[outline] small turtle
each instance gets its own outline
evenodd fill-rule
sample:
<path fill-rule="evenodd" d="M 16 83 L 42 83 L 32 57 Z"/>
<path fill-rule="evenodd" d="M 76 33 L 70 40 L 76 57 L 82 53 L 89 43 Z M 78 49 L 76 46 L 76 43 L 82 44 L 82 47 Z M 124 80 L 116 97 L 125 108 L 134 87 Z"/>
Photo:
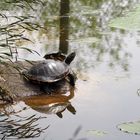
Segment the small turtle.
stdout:
<path fill-rule="evenodd" d="M 63 61 L 66 59 L 66 56 L 59 51 L 60 52 L 48 54 L 47 54 L 43 57 L 46 59 L 51 59 Z"/>
<path fill-rule="evenodd" d="M 50 55 L 46 55 L 43 57 L 47 59 L 44 61 L 32 66 L 29 70 L 23 71 L 23 75 L 30 80 L 41 84 L 41 83 L 45 84 L 47 83 L 53 85 L 53 83 L 55 83 L 64 79 L 67 77 L 68 77 L 70 83 L 73 87 L 75 84 L 75 79 L 76 79 L 70 68 L 70 64 L 73 60 L 75 57 L 76 53 L 75 52 L 71 52 L 64 60 L 64 56 L 59 54 L 59 57 L 63 56 L 63 60 L 59 59 L 55 59 L 55 55 L 54 54 L 52 58 L 46 57 Z"/>

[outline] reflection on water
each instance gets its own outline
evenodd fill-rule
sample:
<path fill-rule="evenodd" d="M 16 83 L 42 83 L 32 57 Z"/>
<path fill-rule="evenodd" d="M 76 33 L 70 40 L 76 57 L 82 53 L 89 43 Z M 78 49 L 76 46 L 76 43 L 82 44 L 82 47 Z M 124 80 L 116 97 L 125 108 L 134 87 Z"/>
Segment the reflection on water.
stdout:
<path fill-rule="evenodd" d="M 65 95 L 59 94 L 53 95 L 31 96 L 23 98 L 22 97 L 22 101 L 16 102 L 12 105 L 4 105 L 0 107 L 0 135 L 1 139 L 14 138 L 14 139 L 23 138 L 36 138 L 38 137 L 44 140 L 45 136 L 41 134 L 45 132 L 47 133 L 47 129 L 49 128 L 50 124 L 47 120 L 47 116 L 50 114 L 55 114 L 60 118 L 64 117 L 63 116 L 64 111 L 66 110 L 71 113 L 75 115 L 76 111 L 74 107 L 69 100 L 73 98 L 74 96 L 74 88 L 71 88 L 69 95 Z M 42 123 L 45 122 L 47 123 Z"/>
<path fill-rule="evenodd" d="M 0 108 L 1 113 L 0 116 L 0 135 L 1 139 L 10 139 L 29 138 L 35 138 L 41 136 L 41 133 L 48 129 L 49 125 L 47 124 L 43 126 L 42 126 L 40 122 L 46 118 L 45 116 L 41 116 L 32 111 L 29 106 L 25 105 L 23 102 L 19 102 L 13 105 L 5 105 L 4 107 Z"/>
<path fill-rule="evenodd" d="M 22 98 L 22 99 L 25 103 L 25 104 L 29 106 L 33 109 L 39 112 L 47 114 L 55 114 L 59 117 L 62 118 L 62 111 L 63 113 L 66 109 L 73 114 L 77 113 L 76 112 L 75 108 L 72 105 L 70 101 L 74 96 L 74 88 L 70 86 L 70 89 L 62 93 L 61 92 L 60 90 L 59 93 L 56 94 L 52 93 L 52 95 L 48 95 L 32 96 Z M 61 90 L 63 90 L 62 88 Z"/>
<path fill-rule="evenodd" d="M 69 0 L 65 1 L 66 0 L 61 0 L 60 5 L 60 38 L 59 51 L 64 52 L 62 53 L 67 53 L 68 51 L 68 46 L 69 44 L 68 45 L 69 41 L 68 43 L 69 35 L 69 15 L 70 9 L 69 2 L 70 4 Z"/>
<path fill-rule="evenodd" d="M 35 111 L 35 114 L 44 116 L 44 112 L 55 112 L 59 117 L 55 115 L 48 115 L 46 121 L 39 121 L 39 123 L 49 122 L 50 126 L 47 130 L 47 139 L 55 140 L 56 139 L 66 140 L 72 136 L 74 131 L 81 126 L 79 130 L 77 138 L 86 137 L 89 139 L 120 140 L 128 139 L 129 140 L 137 140 L 140 138 L 133 135 L 125 135 L 116 129 L 117 125 L 125 121 L 134 120 L 139 119 L 140 114 L 137 108 L 140 106 L 140 101 L 137 95 L 137 91 L 140 87 L 139 82 L 140 81 L 139 74 L 139 37 L 140 39 L 139 32 L 132 32 L 114 29 L 109 29 L 108 24 L 109 20 L 121 15 L 135 6 L 133 5 L 140 3 L 140 0 L 129 0 L 131 1 L 123 0 L 100 0 L 96 1 L 88 0 L 87 1 L 81 0 L 73 0 L 66 6 L 70 6 L 65 13 L 69 13 L 69 17 L 65 18 L 66 22 L 65 26 L 62 24 L 65 28 L 64 30 L 59 27 L 59 19 L 64 20 L 59 14 L 59 9 L 60 3 L 54 0 L 45 2 L 44 8 L 39 6 L 38 17 L 42 25 L 47 26 L 47 33 L 41 30 L 38 32 L 30 32 L 30 37 L 33 37 L 35 44 L 27 44 L 32 47 L 37 46 L 36 49 L 43 56 L 46 52 L 59 51 L 59 39 L 65 34 L 59 34 L 59 31 L 66 31 L 65 42 L 66 50 L 62 52 L 72 51 L 76 51 L 77 55 L 76 60 L 72 66 L 77 73 L 78 77 L 76 84 L 76 90 L 74 91 L 75 97 L 71 97 L 63 95 L 58 95 L 54 97 L 48 98 L 34 96 L 30 98 L 25 98 L 25 103 L 31 107 L 30 110 Z M 35 60 L 42 59 L 34 54 L 29 54 L 21 51 L 19 55 L 23 58 Z M 92 134 L 86 134 L 87 130 L 102 132 L 107 132 L 107 135 L 98 138 Z M 42 105 L 35 105 L 41 100 Z M 50 101 L 55 101 L 51 105 Z M 70 30 L 66 30 L 68 26 Z M 31 98 L 32 102 L 28 102 Z M 63 116 L 63 119 L 59 119 Z"/>

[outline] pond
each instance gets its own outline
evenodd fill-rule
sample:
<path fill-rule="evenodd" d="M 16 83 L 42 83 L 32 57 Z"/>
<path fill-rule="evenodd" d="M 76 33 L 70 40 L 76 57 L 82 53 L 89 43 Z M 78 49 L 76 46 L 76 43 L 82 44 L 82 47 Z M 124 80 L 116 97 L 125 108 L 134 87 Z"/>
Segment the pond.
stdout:
<path fill-rule="evenodd" d="M 68 95 L 67 98 L 59 96 L 59 105 L 56 105 L 58 110 L 60 108 L 62 112 L 55 114 L 55 106 L 48 105 L 44 110 L 39 108 L 33 108 L 21 101 L 15 104 L 1 109 L 0 130 L 6 130 L 4 126 L 9 124 L 9 123 L 13 125 L 13 132 L 17 131 L 16 126 L 15 122 L 21 121 L 21 124 L 25 124 L 20 131 L 23 135 L 28 132 L 25 130 L 29 127 L 28 131 L 35 132 L 38 137 L 29 138 L 27 139 L 44 140 L 83 140 L 81 139 L 94 140 L 99 139 L 106 140 L 125 140 L 123 139 L 132 140 L 136 140 L 140 139 L 139 135 L 127 133 L 119 130 L 118 125 L 125 123 L 139 121 L 140 113 L 138 109 L 140 105 L 139 88 L 140 90 L 140 79 L 139 75 L 140 67 L 139 63 L 140 57 L 139 53 L 140 51 L 140 35 L 139 31 L 118 29 L 109 27 L 109 21 L 126 13 L 136 7 L 140 0 L 100 0 L 96 1 L 88 0 L 80 0 L 67 2 L 62 5 L 63 9 L 60 10 L 60 2 L 54 0 L 45 2 L 45 5 L 36 7 L 36 11 L 32 10 L 19 12 L 19 15 L 25 12 L 28 16 L 28 12 L 34 15 L 35 14 L 37 22 L 41 24 L 47 28 L 47 30 L 38 30 L 24 33 L 28 38 L 34 42 L 16 42 L 18 47 L 21 45 L 28 48 L 33 49 L 41 55 L 34 53 L 30 53 L 25 50 L 19 50 L 18 56 L 20 59 L 35 60 L 43 60 L 42 56 L 47 53 L 56 52 L 60 50 L 64 53 L 68 54 L 74 50 L 76 53 L 76 57 L 71 66 L 74 71 L 77 75 L 77 79 L 74 91 L 71 93 L 74 95 Z M 3 133 L 0 136 L 6 139 L 13 136 L 15 140 L 14 133 L 10 136 L 10 128 L 9 131 Z M 59 9 L 61 12 L 61 16 L 59 19 Z"/>

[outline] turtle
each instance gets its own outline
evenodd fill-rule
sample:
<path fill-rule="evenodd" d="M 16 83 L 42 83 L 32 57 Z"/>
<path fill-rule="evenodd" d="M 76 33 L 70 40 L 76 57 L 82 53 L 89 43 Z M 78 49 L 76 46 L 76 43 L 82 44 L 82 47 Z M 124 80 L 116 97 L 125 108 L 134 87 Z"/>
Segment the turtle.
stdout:
<path fill-rule="evenodd" d="M 22 72 L 25 77 L 31 81 L 33 81 L 37 83 L 39 83 L 43 85 L 45 84 L 46 86 L 46 83 L 51 85 L 52 87 L 56 83 L 63 80 L 67 78 L 71 86 L 75 86 L 75 75 L 72 71 L 70 67 L 70 63 L 72 62 L 76 55 L 76 54 L 77 53 L 73 52 L 68 55 L 69 56 L 63 57 L 65 56 L 60 54 L 60 53 L 54 55 L 46 55 L 44 56 L 45 60 L 34 65 L 29 69 Z M 62 59 L 59 59 L 56 58 L 56 55 L 57 55 L 61 58 L 62 55 L 62 57 Z M 46 56 L 54 56 L 52 57 L 48 57 Z"/>

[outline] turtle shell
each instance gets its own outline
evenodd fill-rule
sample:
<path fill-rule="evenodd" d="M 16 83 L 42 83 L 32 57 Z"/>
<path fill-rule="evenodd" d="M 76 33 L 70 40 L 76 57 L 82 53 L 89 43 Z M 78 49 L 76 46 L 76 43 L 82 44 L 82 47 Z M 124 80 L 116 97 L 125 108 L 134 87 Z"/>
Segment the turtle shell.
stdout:
<path fill-rule="evenodd" d="M 28 70 L 23 72 L 23 73 L 28 79 L 39 82 L 46 82 L 50 83 L 58 81 L 66 77 L 69 73 L 69 65 L 68 65 L 64 62 L 57 60 L 57 61 L 52 59 L 48 59 L 35 65 L 31 67 L 32 68 Z"/>

